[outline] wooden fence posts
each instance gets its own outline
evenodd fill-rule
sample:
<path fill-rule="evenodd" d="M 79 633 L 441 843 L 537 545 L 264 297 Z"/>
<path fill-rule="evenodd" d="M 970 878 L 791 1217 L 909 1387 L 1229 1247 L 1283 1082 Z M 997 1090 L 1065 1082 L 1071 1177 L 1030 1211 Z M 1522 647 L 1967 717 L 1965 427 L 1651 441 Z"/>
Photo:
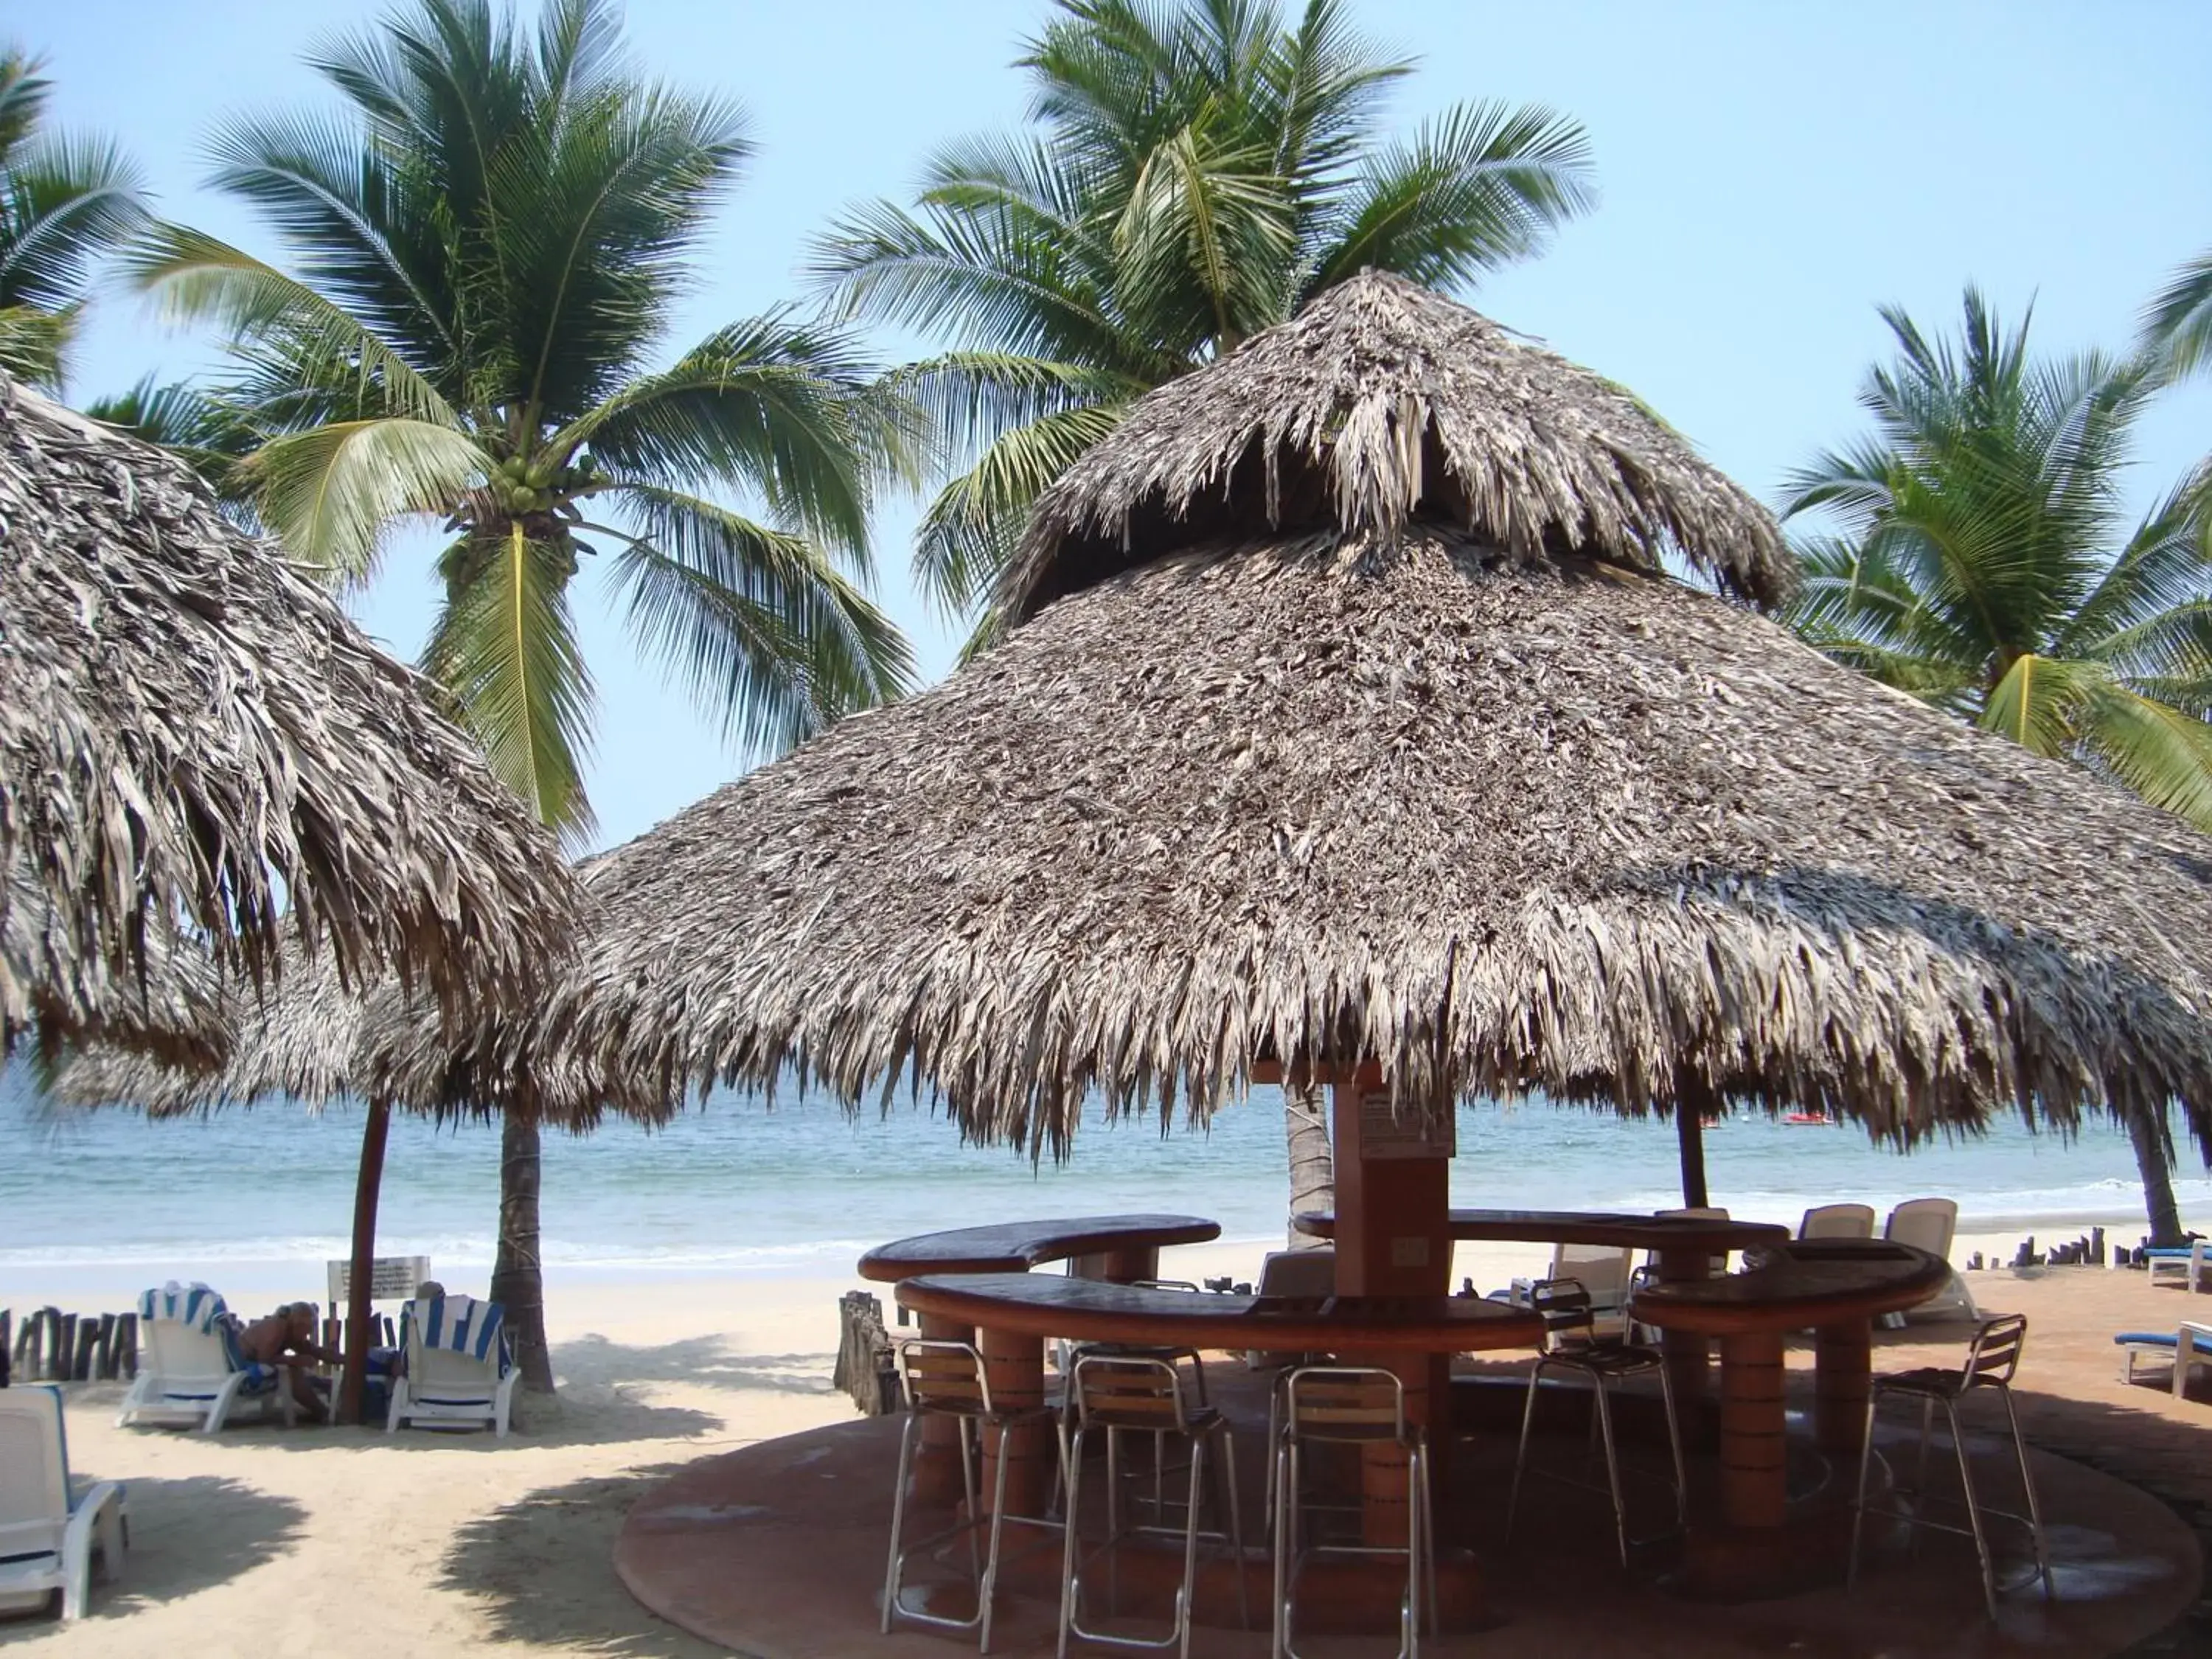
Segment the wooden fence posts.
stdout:
<path fill-rule="evenodd" d="M 134 1313 L 76 1316 L 49 1306 L 26 1315 L 19 1329 L 14 1328 L 12 1311 L 0 1310 L 0 1374 L 15 1382 L 105 1381 L 135 1378 L 137 1374 L 137 1315 Z"/>

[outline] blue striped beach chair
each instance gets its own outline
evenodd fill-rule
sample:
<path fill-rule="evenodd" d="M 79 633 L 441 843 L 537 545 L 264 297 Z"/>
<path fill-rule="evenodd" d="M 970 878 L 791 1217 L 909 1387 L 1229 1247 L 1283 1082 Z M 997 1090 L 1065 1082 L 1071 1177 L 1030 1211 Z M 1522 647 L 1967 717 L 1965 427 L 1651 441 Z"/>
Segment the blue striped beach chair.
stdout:
<path fill-rule="evenodd" d="M 395 1431 L 404 1423 L 434 1430 L 490 1427 L 500 1438 L 508 1435 L 512 1398 L 516 1379 L 503 1327 L 503 1311 L 499 1304 L 451 1295 L 423 1302 L 410 1300 L 402 1308 L 400 1340 L 402 1373 L 392 1379 L 387 1432 Z"/>
<path fill-rule="evenodd" d="M 143 1293 L 138 1301 L 142 1354 L 138 1375 L 126 1395 L 117 1419 L 118 1427 L 148 1420 L 197 1423 L 204 1433 L 217 1433 L 240 1403 L 257 1404 L 264 1419 L 273 1405 L 289 1426 L 295 1420 L 295 1407 L 278 1368 L 246 1361 L 238 1347 L 238 1326 L 221 1296 L 204 1284 L 172 1281 Z"/>

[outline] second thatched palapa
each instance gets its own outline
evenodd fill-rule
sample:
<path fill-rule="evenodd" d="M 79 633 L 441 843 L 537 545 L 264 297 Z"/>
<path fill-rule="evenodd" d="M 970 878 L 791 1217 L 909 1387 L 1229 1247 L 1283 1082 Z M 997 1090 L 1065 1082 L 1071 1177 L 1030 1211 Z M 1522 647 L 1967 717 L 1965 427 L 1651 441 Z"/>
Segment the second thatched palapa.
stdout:
<path fill-rule="evenodd" d="M 1668 576 L 1667 554 L 1748 601 L 1786 590 L 1789 556 L 1762 508 L 1619 387 L 1399 279 L 1365 275 L 1215 365 L 1154 392 L 1043 497 L 1000 599 L 1018 623 L 1002 643 L 923 696 L 854 719 L 619 849 L 594 887 L 607 922 L 544 1028 L 640 1076 L 770 1085 L 793 1073 L 854 1103 L 912 1074 L 944 1094 L 970 1133 L 1060 1148 L 1091 1087 L 1114 1107 L 1211 1111 L 1265 1062 L 1380 1060 L 1406 1109 L 1530 1091 L 1639 1111 L 1726 1095 L 1779 1108 L 1834 1109 L 1899 1140 L 2009 1103 L 2064 1123 L 2087 1108 L 2157 1110 L 2179 1099 L 2200 1137 L 2212 1126 L 2212 843 L 2105 782 L 1953 721 L 1821 658 L 1749 608 Z"/>
<path fill-rule="evenodd" d="M 147 990 L 149 969 L 168 932 L 183 925 L 230 979 L 259 980 L 289 935 L 362 982 L 387 969 L 425 988 L 446 1007 L 519 1002 L 574 927 L 578 900 L 550 840 L 493 775 L 469 738 L 435 711 L 428 684 L 370 644 L 321 587 L 225 521 L 204 486 L 174 457 L 53 404 L 0 375 L 0 1045 L 34 1024 L 47 1039 L 119 1039 L 179 1054 L 220 1047 L 221 1030 L 180 1031 Z"/>

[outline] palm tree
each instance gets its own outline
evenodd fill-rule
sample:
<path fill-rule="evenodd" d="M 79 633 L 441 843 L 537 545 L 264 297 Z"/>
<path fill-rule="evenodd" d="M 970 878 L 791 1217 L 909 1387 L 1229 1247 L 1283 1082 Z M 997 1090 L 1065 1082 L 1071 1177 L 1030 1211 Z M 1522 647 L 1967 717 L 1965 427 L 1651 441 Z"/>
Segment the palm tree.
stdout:
<path fill-rule="evenodd" d="M 848 313 L 942 336 L 950 349 L 898 373 L 896 383 L 926 409 L 957 471 L 932 502 L 918 532 L 915 570 L 926 594 L 950 613 L 975 612 L 1039 491 L 1115 424 L 1134 398 L 1290 316 L 1311 295 L 1369 266 L 1394 270 L 1434 287 L 1466 288 L 1484 270 L 1530 255 L 1593 198 L 1587 140 L 1578 124 L 1540 107 L 1456 104 L 1399 142 L 1380 137 L 1384 100 L 1414 63 L 1382 54 L 1349 27 L 1340 0 L 1308 0 L 1293 24 L 1267 0 L 1060 0 L 1058 12 L 1018 60 L 1031 79 L 1032 131 L 955 143 L 929 158 L 914 210 L 882 201 L 848 213 L 816 246 L 815 278 Z"/>
<path fill-rule="evenodd" d="M 2204 829 L 2212 822 L 2212 549 L 2200 479 L 2185 480 L 2132 525 L 2121 510 L 2121 485 L 2134 425 L 2160 375 L 2143 355 L 2117 362 L 2094 352 L 2053 361 L 2030 356 L 2027 318 L 2008 329 L 1970 287 L 1957 340 L 1931 340 L 1899 308 L 1883 310 L 1899 356 L 1870 374 L 1859 401 L 1874 420 L 1874 434 L 1844 451 L 1821 454 L 1786 483 L 1784 514 L 1825 513 L 1834 530 L 1800 539 L 1806 578 L 1790 618 L 1807 640 L 1838 659 L 2036 750 L 2089 766 Z M 2131 1121 L 2154 1237 L 2179 1235 L 2170 1180 L 2171 1139 L 2162 1121 Z"/>
<path fill-rule="evenodd" d="M 2177 378 L 2212 368 L 2212 251 L 2207 251 L 2183 265 L 2145 309 L 2142 319 L 2142 347 L 2163 372 Z"/>
<path fill-rule="evenodd" d="M 93 268 L 137 231 L 146 217 L 142 176 L 110 140 L 41 131 L 52 84 L 40 75 L 43 62 L 11 46 L 0 48 L 0 368 L 33 383 L 57 386 Z"/>
<path fill-rule="evenodd" d="M 341 118 L 302 112 L 229 119 L 214 137 L 215 185 L 258 210 L 294 262 L 289 270 L 188 228 L 163 226 L 133 255 L 135 279 L 182 318 L 224 328 L 237 366 L 217 399 L 262 439 L 240 470 L 257 516 L 298 556 L 346 583 L 373 578 L 397 525 L 441 527 L 443 599 L 424 656 L 502 777 L 573 843 L 591 831 L 581 769 L 592 723 L 592 684 L 574 627 L 570 590 L 583 556 L 602 553 L 635 642 L 720 713 L 727 735 L 755 751 L 781 749 L 851 710 L 899 695 L 911 674 L 906 643 L 863 594 L 871 491 L 907 447 L 906 426 L 844 337 L 783 312 L 729 324 L 653 368 L 706 221 L 750 152 L 738 109 L 645 79 L 630 64 L 609 0 L 551 0 L 533 33 L 483 0 L 421 0 L 367 33 L 332 39 L 310 58 L 344 103 Z M 503 1130 L 501 1261 L 494 1276 L 532 1386 L 549 1387 L 537 1260 L 538 1132 L 513 1115 Z M 757 517 L 720 497 L 757 501 Z"/>
<path fill-rule="evenodd" d="M 215 492 L 227 515 L 252 526 L 249 483 L 240 465 L 259 445 L 263 437 L 241 413 L 191 382 L 159 383 L 148 375 L 125 393 L 94 399 L 83 410 L 91 418 L 168 450 L 191 467 Z"/>

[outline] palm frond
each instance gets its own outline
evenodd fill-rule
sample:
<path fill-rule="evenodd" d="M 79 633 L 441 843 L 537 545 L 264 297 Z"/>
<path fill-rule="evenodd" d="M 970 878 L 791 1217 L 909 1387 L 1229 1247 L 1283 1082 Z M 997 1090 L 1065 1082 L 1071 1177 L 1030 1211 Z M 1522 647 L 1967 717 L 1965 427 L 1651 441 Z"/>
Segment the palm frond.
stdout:
<path fill-rule="evenodd" d="M 2089 687 L 2078 718 L 2081 745 L 2114 777 L 2152 804 L 2176 812 L 2200 830 L 2212 830 L 2212 727 L 2198 716 L 2143 696 L 2126 687 L 2103 679 Z"/>
<path fill-rule="evenodd" d="M 375 389 L 379 401 L 389 412 L 439 424 L 455 425 L 458 416 L 434 386 L 371 329 L 307 284 L 213 237 L 179 226 L 160 225 L 125 255 L 125 273 L 140 290 L 157 296 L 168 319 L 179 323 L 205 323 L 222 328 L 244 348 L 271 337 L 325 374 L 343 368 Z"/>
<path fill-rule="evenodd" d="M 26 306 L 0 307 L 0 369 L 34 385 L 58 389 L 64 382 L 79 314 L 75 306 L 52 313 Z"/>
<path fill-rule="evenodd" d="M 1391 270 L 1434 288 L 1463 288 L 1486 271 L 1535 253 L 1559 226 L 1588 210 L 1596 200 L 1590 142 L 1580 122 L 1542 106 L 1486 102 L 1457 105 L 1420 128 L 1410 143 L 1381 150 L 1370 160 L 1315 252 L 1316 289 L 1371 267 Z"/>
<path fill-rule="evenodd" d="M 1988 696 L 1978 721 L 1986 729 L 1997 732 L 2037 753 L 2053 757 L 2064 755 L 2075 739 L 2081 703 L 2094 685 L 2103 683 L 2106 677 L 2092 666 L 2024 653 L 2012 662 Z"/>
<path fill-rule="evenodd" d="M 886 448 L 898 441 L 890 411 L 873 391 L 872 368 L 848 337 L 778 312 L 721 329 L 687 353 L 666 372 L 636 380 L 548 441 L 561 454 L 586 445 L 613 471 L 665 486 L 700 478 L 760 491 L 781 520 L 799 525 L 840 549 L 859 570 L 866 571 L 870 482 L 884 469 Z"/>
<path fill-rule="evenodd" d="M 574 848 L 588 843 L 594 824 L 581 780 L 592 721 L 593 690 L 566 595 L 577 559 L 573 544 L 533 539 L 519 522 L 492 536 L 465 540 L 448 549 L 441 562 L 447 596 L 425 647 L 424 669 L 453 693 L 463 718 L 483 746 L 494 771 Z"/>
<path fill-rule="evenodd" d="M 483 477 L 486 458 L 472 437 L 451 427 L 399 417 L 338 422 L 270 439 L 243 465 L 259 514 L 295 556 L 345 582 L 362 582 L 374 574 L 381 543 L 396 521 L 410 517 L 448 517 L 459 512 L 466 492 Z"/>
<path fill-rule="evenodd" d="M 703 499 L 649 485 L 634 485 L 619 491 L 639 532 L 635 537 L 593 526 L 625 541 L 613 578 L 626 598 L 629 622 L 641 645 L 704 702 L 720 711 L 725 736 L 748 750 L 779 752 L 849 713 L 902 696 L 912 684 L 912 658 L 898 630 L 804 537 L 760 524 Z"/>
<path fill-rule="evenodd" d="M 147 222 L 143 173 L 112 140 L 58 134 L 34 136 L 14 147 L 0 191 L 0 307 L 22 306 L 54 312 L 82 300 L 94 264 L 122 247 Z"/>
<path fill-rule="evenodd" d="M 1068 465 L 1115 428 L 1126 410 L 1126 404 L 1082 404 L 1047 413 L 1000 434 L 967 471 L 948 482 L 931 504 L 917 530 L 913 574 L 927 601 L 949 617 L 969 613 L 988 595 L 1011 556 L 1034 501 Z"/>
<path fill-rule="evenodd" d="M 2146 307 L 2142 320 L 2141 347 L 2164 374 L 2173 377 L 2194 374 L 2212 363 L 2212 251 L 2207 251 L 2184 264 Z"/>
<path fill-rule="evenodd" d="M 122 394 L 94 399 L 84 408 L 88 416 L 169 451 L 188 464 L 214 490 L 230 517 L 249 516 L 243 507 L 252 491 L 240 475 L 240 463 L 262 443 L 264 436 L 245 410 L 203 386 L 187 382 L 157 383 L 149 374 Z"/>

